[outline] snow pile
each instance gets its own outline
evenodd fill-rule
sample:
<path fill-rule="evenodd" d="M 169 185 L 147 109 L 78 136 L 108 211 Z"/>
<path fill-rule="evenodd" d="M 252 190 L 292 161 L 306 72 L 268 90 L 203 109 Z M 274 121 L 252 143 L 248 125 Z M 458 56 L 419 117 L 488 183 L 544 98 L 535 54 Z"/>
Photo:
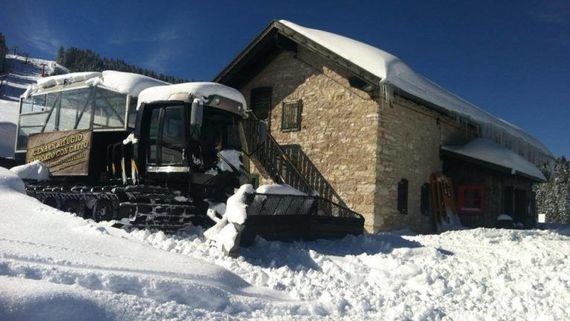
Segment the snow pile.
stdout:
<path fill-rule="evenodd" d="M 253 186 L 249 184 L 243 184 L 232 196 L 228 198 L 226 206 L 223 209 L 223 213 L 218 213 L 223 216 L 221 219 L 216 217 L 211 208 L 208 214 L 210 218 L 216 222 L 214 226 L 207 230 L 204 234 L 208 239 L 215 241 L 219 248 L 225 253 L 231 253 L 237 250 L 235 247 L 238 240 L 238 235 L 247 219 L 247 211 L 246 213 L 248 195 L 254 194 Z"/>
<path fill-rule="evenodd" d="M 247 218 L 246 207 L 247 209 L 247 201 L 248 195 L 254 194 L 253 186 L 250 184 L 243 184 L 232 196 L 228 198 L 226 206 L 225 216 L 227 217 L 229 222 L 241 225 L 244 224 Z"/>
<path fill-rule="evenodd" d="M 72 73 L 41 78 L 37 80 L 37 87 L 32 89 L 32 93 L 35 90 L 44 89 L 60 85 L 67 85 L 78 82 L 93 78 L 100 77 L 102 73 L 98 72 L 76 72 Z"/>
<path fill-rule="evenodd" d="M 546 181 L 546 179 L 542 172 L 534 165 L 521 156 L 489 140 L 481 138 L 477 138 L 467 144 L 460 146 L 443 146 L 442 149 L 450 152 L 503 167 L 512 171 L 512 174 L 518 173 L 522 173 L 541 181 Z"/>
<path fill-rule="evenodd" d="M 513 220 L 513 219 L 510 215 L 504 214 L 502 214 L 497 217 L 497 221 L 508 221 L 512 222 Z"/>
<path fill-rule="evenodd" d="M 324 31 L 303 27 L 285 20 L 279 20 L 280 23 L 373 74 L 381 79 L 380 85 L 389 85 L 442 108 L 456 115 L 460 115 L 481 125 L 484 137 L 503 142 L 518 153 L 523 154 L 530 159 L 536 158 L 535 163 L 548 161 L 554 157 L 547 147 L 522 129 L 494 116 L 480 108 L 451 93 L 423 76 L 417 73 L 400 59 L 382 50 L 352 39 Z"/>
<path fill-rule="evenodd" d="M 265 185 L 260 186 L 256 189 L 256 193 L 263 194 L 268 194 L 289 195 L 295 195 L 306 196 L 307 194 L 303 192 L 298 190 L 287 184 L 269 184 Z"/>
<path fill-rule="evenodd" d="M 14 173 L 4 168 L 0 167 L 0 193 L 9 193 L 14 192 L 21 193 L 25 193 L 25 185 L 21 179 Z M 9 204 L 4 204 L 7 205 Z"/>
<path fill-rule="evenodd" d="M 138 104 L 155 102 L 159 101 L 178 100 L 188 100 L 190 95 L 203 100 L 203 103 L 210 103 L 207 99 L 213 98 L 211 96 L 221 96 L 235 101 L 241 104 L 241 109 L 236 111 L 245 116 L 247 106 L 244 96 L 237 90 L 217 83 L 209 82 L 194 82 L 190 83 L 185 83 L 149 88 L 141 92 L 139 96 Z"/>
<path fill-rule="evenodd" d="M 41 181 L 49 180 L 50 175 L 48 167 L 40 161 L 36 159 L 36 161 L 22 165 L 11 168 L 10 170 L 18 175 L 22 179 Z"/>
<path fill-rule="evenodd" d="M 241 250 L 242 258 L 232 259 L 209 247 L 200 238 L 191 235 L 166 238 L 163 233 L 134 232 L 140 239 L 155 247 L 201 259 L 223 266 L 239 275 L 252 284 L 285 292 L 307 304 L 291 310 L 285 319 L 336 320 L 518 320 L 566 320 L 570 317 L 569 296 L 570 276 L 568 236 L 549 231 L 477 229 L 447 232 L 440 235 L 425 235 L 417 236 L 394 233 L 381 233 L 376 235 L 350 236 L 340 240 L 290 243 L 265 241 L 258 239 L 252 247 Z"/>
<path fill-rule="evenodd" d="M 137 97 L 142 90 L 150 87 L 168 85 L 169 83 L 143 75 L 132 73 L 107 70 L 102 72 L 103 86 L 118 92 Z"/>

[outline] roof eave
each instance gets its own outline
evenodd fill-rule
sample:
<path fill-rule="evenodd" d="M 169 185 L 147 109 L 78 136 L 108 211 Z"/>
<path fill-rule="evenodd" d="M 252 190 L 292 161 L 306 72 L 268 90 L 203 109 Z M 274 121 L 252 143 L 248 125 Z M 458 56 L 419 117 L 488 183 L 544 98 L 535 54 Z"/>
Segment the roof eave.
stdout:
<path fill-rule="evenodd" d="M 507 175 L 513 175 L 512 169 L 507 167 L 485 161 L 476 158 L 470 157 L 450 150 L 442 149 L 441 148 L 440 152 L 442 156 L 445 156 L 455 158 L 455 159 L 471 163 L 475 165 L 481 166 Z M 546 181 L 539 177 L 537 177 L 515 170 L 515 175 L 521 177 L 522 177 L 537 183 L 542 183 Z"/>

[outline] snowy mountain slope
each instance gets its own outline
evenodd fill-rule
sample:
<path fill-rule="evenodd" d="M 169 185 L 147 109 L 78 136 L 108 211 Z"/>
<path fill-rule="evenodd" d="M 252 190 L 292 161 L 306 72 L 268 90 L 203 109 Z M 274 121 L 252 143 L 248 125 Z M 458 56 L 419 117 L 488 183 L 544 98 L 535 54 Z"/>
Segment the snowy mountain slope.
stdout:
<path fill-rule="evenodd" d="M 42 68 L 45 68 L 45 71 L 46 75 L 51 75 L 55 73 L 65 73 L 70 72 L 64 67 L 59 65 L 54 61 L 35 58 L 27 58 L 22 56 L 9 54 L 6 58 L 8 73 L 0 77 L 2 82 L 0 88 L 0 99 L 18 101 L 21 94 L 25 92 L 28 86 L 34 84 L 42 75 Z"/>
<path fill-rule="evenodd" d="M 8 74 L 0 75 L 0 156 L 5 157 L 13 157 L 13 153 L 19 107 L 19 96 L 25 92 L 29 85 L 34 84 L 41 76 L 43 63 L 45 67 L 46 74 L 61 73 L 66 73 L 68 70 L 52 61 L 34 58 L 27 58 L 16 55 L 7 55 Z"/>
<path fill-rule="evenodd" d="M 253 246 L 242 250 L 243 257 L 233 259 L 222 255 L 215 245 L 205 240 L 198 228 L 171 237 L 161 232 L 139 231 L 128 232 L 81 219 L 45 206 L 21 193 L 23 186 L 19 178 L 4 169 L 0 170 L 0 320 L 250 320 L 333 320 L 570 320 L 570 229 L 561 232 L 532 230 L 522 231 L 484 229 L 450 232 L 439 235 L 403 235 L 395 233 L 350 237 L 334 241 L 283 243 L 257 240 Z"/>

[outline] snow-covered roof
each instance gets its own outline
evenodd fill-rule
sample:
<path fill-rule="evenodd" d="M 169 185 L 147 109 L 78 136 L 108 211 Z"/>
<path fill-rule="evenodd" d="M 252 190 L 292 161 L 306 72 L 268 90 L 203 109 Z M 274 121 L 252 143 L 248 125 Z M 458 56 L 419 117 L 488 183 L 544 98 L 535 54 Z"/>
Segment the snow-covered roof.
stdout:
<path fill-rule="evenodd" d="M 190 95 L 199 98 L 204 99 L 213 95 L 216 95 L 230 99 L 241 104 L 243 108 L 242 111 L 247 110 L 247 105 L 244 97 L 238 90 L 218 83 L 210 82 L 191 82 L 189 83 L 185 83 L 149 88 L 141 92 L 138 99 L 139 107 L 141 103 L 148 103 L 162 101 L 188 99 Z"/>
<path fill-rule="evenodd" d="M 483 162 L 499 166 L 508 169 L 512 174 L 521 173 L 541 181 L 545 181 L 546 179 L 542 172 L 534 165 L 521 156 L 508 149 L 493 142 L 487 139 L 482 138 L 478 138 L 466 144 L 459 146 L 442 146 L 442 150 Z"/>
<path fill-rule="evenodd" d="M 518 148 L 520 153 L 526 151 L 523 145 L 529 144 L 547 157 L 552 157 L 552 154 L 546 146 L 523 130 L 489 113 L 453 94 L 416 72 L 396 56 L 364 43 L 339 35 L 319 30 L 307 28 L 285 20 L 279 20 L 280 23 L 361 68 L 380 78 L 380 85 L 388 84 L 398 89 L 453 113 L 474 121 L 481 126 L 483 136 L 493 139 L 498 136 L 508 141 L 511 146 Z"/>
<path fill-rule="evenodd" d="M 79 72 L 53 76 L 38 79 L 36 85 L 29 88 L 23 96 L 25 97 L 51 89 L 57 86 L 65 86 L 82 82 L 89 86 L 97 86 L 121 93 L 136 97 L 143 90 L 150 87 L 168 85 L 169 83 L 143 75 L 132 73 L 109 70 L 101 72 Z"/>

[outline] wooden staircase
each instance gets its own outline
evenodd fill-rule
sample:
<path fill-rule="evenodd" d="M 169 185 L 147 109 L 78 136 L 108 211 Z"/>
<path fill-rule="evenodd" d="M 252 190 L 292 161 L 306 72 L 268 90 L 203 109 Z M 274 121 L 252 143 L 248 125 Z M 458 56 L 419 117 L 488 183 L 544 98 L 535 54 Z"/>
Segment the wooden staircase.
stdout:
<path fill-rule="evenodd" d="M 241 131 L 242 141 L 245 141 L 244 152 L 253 162 L 262 175 L 267 176 L 277 183 L 285 183 L 309 195 L 317 195 L 343 207 L 347 207 L 345 203 L 298 145 L 280 145 L 274 138 L 260 123 L 256 118 L 242 122 Z"/>

